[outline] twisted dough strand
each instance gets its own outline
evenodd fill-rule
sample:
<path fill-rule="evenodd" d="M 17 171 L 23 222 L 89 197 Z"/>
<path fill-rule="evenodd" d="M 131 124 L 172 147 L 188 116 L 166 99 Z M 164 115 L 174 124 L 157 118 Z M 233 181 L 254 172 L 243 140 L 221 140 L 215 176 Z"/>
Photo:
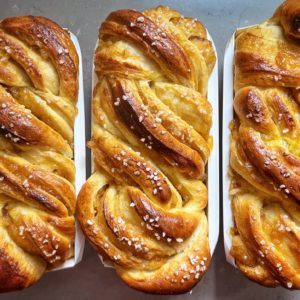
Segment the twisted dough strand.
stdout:
<path fill-rule="evenodd" d="M 259 25 L 238 32 L 236 36 L 235 63 L 235 96 L 234 103 L 235 117 L 232 123 L 231 150 L 230 164 L 231 168 L 231 185 L 232 207 L 235 223 L 231 253 L 235 259 L 238 268 L 250 279 L 266 286 L 273 286 L 281 285 L 287 288 L 300 289 L 300 236 L 299 232 L 300 220 L 300 171 L 299 146 L 300 142 L 299 103 L 300 72 L 299 63 L 300 46 L 297 34 L 293 28 L 295 21 L 299 16 L 300 7 L 299 1 L 287 0 L 280 6 L 273 18 Z"/>
<path fill-rule="evenodd" d="M 73 255 L 74 223 L 75 198 L 74 183 L 75 167 L 73 161 L 73 126 L 75 117 L 78 85 L 78 59 L 76 51 L 68 33 L 52 21 L 41 17 L 24 16 L 4 19 L 0 23 L 0 292 L 24 288 L 38 280 L 45 271 L 57 266 Z"/>
<path fill-rule="evenodd" d="M 210 103 L 206 99 L 207 80 L 215 62 L 215 57 L 211 43 L 206 39 L 206 30 L 197 20 L 182 17 L 178 12 L 164 7 L 158 7 L 140 13 L 132 10 L 123 10 L 112 12 L 101 26 L 99 32 L 99 45 L 95 52 L 95 69 L 99 81 L 93 91 L 93 135 L 89 145 L 93 152 L 95 172 L 88 180 L 81 191 L 78 199 L 78 218 L 85 233 L 92 244 L 101 255 L 112 262 L 118 274 L 129 286 L 146 292 L 162 294 L 171 294 L 182 293 L 189 290 L 201 279 L 210 262 L 207 219 L 205 212 L 207 201 L 207 189 L 204 182 L 206 177 L 205 168 L 211 149 L 211 139 L 209 135 L 212 111 Z"/>

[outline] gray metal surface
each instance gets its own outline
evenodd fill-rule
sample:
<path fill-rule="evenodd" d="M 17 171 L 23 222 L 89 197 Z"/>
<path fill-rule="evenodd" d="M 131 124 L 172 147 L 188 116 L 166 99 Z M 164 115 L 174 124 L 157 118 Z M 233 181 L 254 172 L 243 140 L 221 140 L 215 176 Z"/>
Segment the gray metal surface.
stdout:
<path fill-rule="evenodd" d="M 67 27 L 76 34 L 80 42 L 83 56 L 83 62 L 87 126 L 87 137 L 89 137 L 91 82 L 91 72 L 93 48 L 96 41 L 99 24 L 111 10 L 128 7 L 129 8 L 142 9 L 161 4 L 170 6 L 179 10 L 185 15 L 199 18 L 206 26 L 214 39 L 219 54 L 219 70 L 221 71 L 226 43 L 236 27 L 245 26 L 259 22 L 270 16 L 281 0 L 173 0 L 167 1 L 145 0 L 121 0 L 117 1 L 91 0 L 0 0 L 0 18 L 15 15 L 31 14 L 49 17 L 63 26 Z M 96 254 L 87 244 L 83 260 L 79 265 L 72 269 L 47 274 L 36 284 L 27 290 L 1 295 L 1 300 L 26 299 L 41 299 L 45 300 L 52 299 L 88 299 L 119 300 L 156 299 L 160 296 L 145 295 L 130 289 L 121 282 L 112 269 L 107 269 L 102 266 Z M 256 299 L 273 300 L 289 300 L 300 299 L 300 292 L 291 292 L 280 288 L 274 289 L 263 288 L 247 280 L 236 270 L 225 261 L 222 234 L 220 229 L 220 239 L 209 270 L 200 284 L 194 289 L 192 294 L 176 296 L 177 299 L 190 299 L 213 300 L 217 299 L 244 300 Z M 222 77 L 220 72 L 220 87 L 222 87 Z M 171 296 L 165 296 L 164 299 L 171 299 Z M 86 161 L 89 163 L 89 156 Z"/>

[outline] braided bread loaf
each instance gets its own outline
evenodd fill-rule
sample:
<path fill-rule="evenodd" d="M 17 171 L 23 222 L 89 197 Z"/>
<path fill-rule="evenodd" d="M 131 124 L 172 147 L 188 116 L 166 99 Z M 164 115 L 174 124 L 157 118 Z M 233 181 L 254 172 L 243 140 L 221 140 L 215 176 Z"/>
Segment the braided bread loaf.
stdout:
<path fill-rule="evenodd" d="M 210 262 L 207 219 L 205 212 L 207 201 L 207 189 L 205 185 L 205 168 L 212 144 L 209 134 L 212 121 L 212 111 L 210 103 L 205 98 L 209 75 L 215 63 L 215 56 L 211 43 L 207 40 L 206 30 L 198 20 L 183 17 L 177 12 L 165 7 L 158 7 L 142 12 L 131 10 L 121 10 L 112 12 L 101 26 L 99 32 L 99 44 L 95 52 L 95 69 L 99 82 L 94 88 L 93 99 L 93 135 L 89 145 L 93 152 L 95 172 L 88 180 L 80 192 L 78 200 L 78 218 L 88 239 L 102 256 L 112 262 L 118 274 L 129 286 L 149 293 L 168 294 L 182 293 L 189 290 L 198 282 L 205 272 Z"/>
<path fill-rule="evenodd" d="M 299 38 L 300 20 L 300 1 L 289 0 L 283 3 L 271 19 L 257 26 L 238 31 L 236 35 L 235 62 L 235 97 L 234 101 L 235 117 L 232 124 L 231 151 L 230 163 L 231 167 L 231 186 L 232 208 L 234 216 L 235 226 L 233 233 L 233 242 L 231 252 L 239 269 L 250 279 L 266 286 L 274 286 L 281 285 L 288 288 L 300 289 L 300 170 L 300 96 L 299 92 L 300 84 L 300 42 Z"/>
<path fill-rule="evenodd" d="M 77 53 L 68 33 L 55 23 L 42 17 L 23 16 L 4 19 L 0 23 L 0 192 L 0 292 L 24 288 L 34 283 L 45 271 L 58 265 L 73 255 L 75 194 L 74 185 L 75 166 L 72 160 L 73 154 L 73 125 L 76 114 L 78 61 Z"/>

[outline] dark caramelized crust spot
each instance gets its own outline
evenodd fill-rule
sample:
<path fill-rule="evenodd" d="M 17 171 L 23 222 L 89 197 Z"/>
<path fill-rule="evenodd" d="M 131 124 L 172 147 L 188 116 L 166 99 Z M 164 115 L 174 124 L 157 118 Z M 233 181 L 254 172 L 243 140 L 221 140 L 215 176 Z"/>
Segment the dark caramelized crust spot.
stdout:
<path fill-rule="evenodd" d="M 300 9 L 298 1 L 294 0 L 287 0 L 278 8 L 274 16 L 274 18 L 279 19 L 279 20 L 282 25 L 284 29 L 286 34 L 289 35 L 299 38 L 300 36 Z"/>
<path fill-rule="evenodd" d="M 152 126 L 156 123 L 154 118 L 147 114 L 145 114 L 141 106 L 136 100 L 133 94 L 127 91 L 122 87 L 122 83 L 120 81 L 116 81 L 112 87 L 112 99 L 121 99 L 120 104 L 114 107 L 115 111 L 122 121 L 129 129 L 133 127 L 132 132 L 141 140 L 145 140 L 145 145 L 150 149 L 154 149 L 177 167 L 181 169 L 190 176 L 202 178 L 204 173 L 204 165 L 202 160 L 197 152 L 180 143 L 167 132 L 160 134 L 164 129 L 161 125 Z M 126 101 L 122 98 L 126 97 Z"/>

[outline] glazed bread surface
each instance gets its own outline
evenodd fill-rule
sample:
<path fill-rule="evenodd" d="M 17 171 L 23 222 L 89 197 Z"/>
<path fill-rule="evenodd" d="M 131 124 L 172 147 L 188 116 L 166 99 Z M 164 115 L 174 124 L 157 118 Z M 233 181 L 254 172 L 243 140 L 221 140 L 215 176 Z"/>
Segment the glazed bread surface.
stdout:
<path fill-rule="evenodd" d="M 74 187 L 75 168 L 73 160 L 73 126 L 75 117 L 78 86 L 78 57 L 68 32 L 52 21 L 43 17 L 22 16 L 7 18 L 0 22 L 0 292 L 21 289 L 29 286 L 39 279 L 44 272 L 58 266 L 73 255 L 75 194 Z"/>
<path fill-rule="evenodd" d="M 210 252 L 208 238 L 208 227 L 205 209 L 207 205 L 206 166 L 213 143 L 209 134 L 212 122 L 212 108 L 206 97 L 208 80 L 216 59 L 211 43 L 207 38 L 206 30 L 199 21 L 181 16 L 177 11 L 164 7 L 158 7 L 147 10 L 142 13 L 134 10 L 121 10 L 112 12 L 101 26 L 99 32 L 99 43 L 96 49 L 94 59 L 95 70 L 98 80 L 93 92 L 93 115 L 92 138 L 88 145 L 92 150 L 94 162 L 94 172 L 82 189 L 78 198 L 78 218 L 85 234 L 94 247 L 105 260 L 113 264 L 119 276 L 130 286 L 148 293 L 165 294 L 176 294 L 188 291 L 202 278 L 210 263 Z"/>
<path fill-rule="evenodd" d="M 235 93 L 234 106 L 235 116 L 231 126 L 231 148 L 230 163 L 231 187 L 230 191 L 235 225 L 233 232 L 231 253 L 235 260 L 237 267 L 250 279 L 266 286 L 273 287 L 280 285 L 287 288 L 300 289 L 300 181 L 300 96 L 299 92 L 300 84 L 300 42 L 299 37 L 300 1 L 289 0 L 284 2 L 278 9 L 273 17 L 260 25 L 238 31 L 235 40 Z"/>

